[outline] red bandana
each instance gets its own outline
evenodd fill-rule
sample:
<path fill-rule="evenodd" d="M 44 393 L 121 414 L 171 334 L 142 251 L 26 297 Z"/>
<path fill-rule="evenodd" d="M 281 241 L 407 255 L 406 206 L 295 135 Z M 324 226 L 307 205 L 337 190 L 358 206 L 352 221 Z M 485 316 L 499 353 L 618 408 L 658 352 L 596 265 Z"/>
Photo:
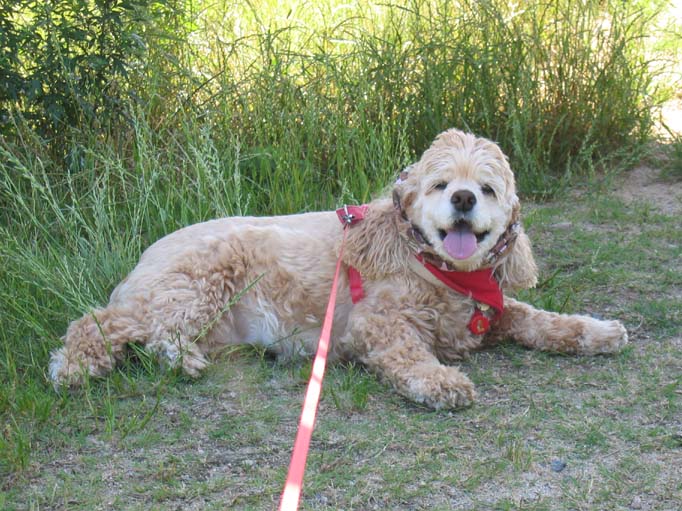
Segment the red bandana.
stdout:
<path fill-rule="evenodd" d="M 468 272 L 450 271 L 442 270 L 428 262 L 424 261 L 420 255 L 415 256 L 430 273 L 449 288 L 478 302 L 492 307 L 496 313 L 493 319 L 499 318 L 503 311 L 503 294 L 491 268 Z M 467 326 L 474 335 L 482 335 L 490 330 L 490 320 L 477 305 Z"/>
<path fill-rule="evenodd" d="M 496 312 L 497 317 L 503 312 L 503 294 L 496 279 L 493 274 L 493 268 L 487 268 L 470 272 L 450 271 L 442 270 L 428 262 L 424 261 L 420 255 L 415 256 L 429 271 L 432 274 L 451 289 L 459 293 L 472 298 L 476 301 L 491 306 Z"/>

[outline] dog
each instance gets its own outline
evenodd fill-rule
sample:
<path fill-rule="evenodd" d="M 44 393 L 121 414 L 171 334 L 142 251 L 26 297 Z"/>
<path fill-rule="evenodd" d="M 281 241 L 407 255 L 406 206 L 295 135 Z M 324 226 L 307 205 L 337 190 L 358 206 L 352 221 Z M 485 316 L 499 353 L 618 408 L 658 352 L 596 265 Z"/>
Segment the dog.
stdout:
<path fill-rule="evenodd" d="M 440 134 L 417 162 L 403 170 L 391 192 L 360 209 L 362 220 L 355 217 L 346 234 L 330 352 L 330 358 L 358 361 L 408 399 L 435 408 L 457 408 L 470 405 L 475 399 L 474 385 L 459 368 L 451 365 L 473 351 L 509 338 L 527 347 L 554 352 L 589 355 L 616 352 L 627 343 L 627 331 L 620 322 L 542 311 L 503 294 L 536 285 L 537 271 L 529 240 L 520 222 L 520 205 L 508 160 L 496 143 L 452 128 Z M 115 288 L 106 307 L 95 309 L 69 325 L 62 347 L 52 353 L 49 371 L 55 386 L 80 384 L 85 376 L 103 377 L 123 358 L 128 343 L 138 343 L 164 363 L 196 378 L 209 362 L 209 355 L 227 345 L 259 344 L 283 359 L 314 354 L 344 232 L 343 221 L 354 216 L 327 211 L 276 217 L 232 217 L 203 222 L 176 231 L 149 246 L 132 272 Z"/>

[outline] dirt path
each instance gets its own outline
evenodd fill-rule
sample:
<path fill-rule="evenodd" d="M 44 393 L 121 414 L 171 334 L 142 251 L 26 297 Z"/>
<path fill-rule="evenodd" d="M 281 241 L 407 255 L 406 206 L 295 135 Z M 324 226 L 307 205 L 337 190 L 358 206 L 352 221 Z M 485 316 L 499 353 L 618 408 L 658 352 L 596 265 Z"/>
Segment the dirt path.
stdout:
<path fill-rule="evenodd" d="M 613 193 L 628 203 L 638 201 L 647 203 L 658 213 L 669 215 L 682 215 L 682 182 L 675 182 L 662 176 L 662 169 L 643 165 L 623 174 L 621 183 Z"/>
<path fill-rule="evenodd" d="M 640 201 L 648 203 L 654 210 L 662 214 L 675 215 L 682 215 L 682 182 L 666 177 L 662 169 L 668 162 L 665 147 L 661 148 L 653 152 L 650 163 L 641 165 L 619 176 L 620 183 L 616 188 L 614 194 L 627 202 Z M 678 98 L 664 104 L 661 109 L 661 119 L 659 125 L 655 129 L 663 144 L 672 143 L 677 139 L 682 140 L 682 98 Z"/>

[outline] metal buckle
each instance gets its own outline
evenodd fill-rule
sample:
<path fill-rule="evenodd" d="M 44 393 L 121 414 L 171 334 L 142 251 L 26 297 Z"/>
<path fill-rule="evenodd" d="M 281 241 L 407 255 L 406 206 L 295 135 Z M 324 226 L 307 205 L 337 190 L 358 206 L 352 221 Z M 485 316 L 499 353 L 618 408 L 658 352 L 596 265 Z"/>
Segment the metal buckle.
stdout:
<path fill-rule="evenodd" d="M 346 206 L 345 203 L 343 207 L 344 211 L 344 215 L 342 217 L 345 223 L 351 225 L 354 219 L 355 219 L 355 215 L 351 214 L 348 210 L 347 204 Z"/>

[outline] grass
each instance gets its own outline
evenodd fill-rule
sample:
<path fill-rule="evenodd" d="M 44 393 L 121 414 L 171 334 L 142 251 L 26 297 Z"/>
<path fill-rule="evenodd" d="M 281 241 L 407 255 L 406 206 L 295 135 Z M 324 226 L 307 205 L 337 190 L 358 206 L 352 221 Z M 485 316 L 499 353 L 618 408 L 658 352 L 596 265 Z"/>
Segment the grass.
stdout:
<path fill-rule="evenodd" d="M 405 402 L 358 366 L 332 366 L 326 383 L 306 481 L 305 509 L 453 509 L 619 509 L 636 497 L 664 510 L 682 497 L 673 463 L 680 450 L 680 334 L 679 217 L 657 210 L 651 202 L 626 202 L 607 191 L 620 180 L 618 170 L 639 156 L 652 131 L 652 106 L 661 98 L 652 84 L 657 72 L 638 52 L 652 11 L 616 2 L 535 1 L 518 13 L 509 2 L 444 2 L 416 0 L 403 4 L 264 5 L 261 12 L 246 1 L 197 9 L 186 28 L 195 35 L 176 43 L 177 57 L 167 68 L 159 46 L 150 43 L 145 72 L 131 77 L 140 101 L 127 105 L 125 126 L 67 126 L 47 138 L 17 112 L 1 122 L 13 123 L 0 145 L 0 509 L 164 509 L 179 507 L 254 509 L 274 508 L 281 489 L 309 364 L 283 366 L 248 348 L 224 355 L 199 382 L 162 369 L 143 350 L 132 350 L 124 364 L 104 381 L 89 380 L 82 390 L 54 392 L 45 375 L 49 356 L 70 320 L 103 302 L 151 242 L 187 224 L 225 215 L 292 213 L 366 201 L 381 191 L 445 126 L 465 127 L 498 140 L 510 157 L 525 198 L 560 198 L 528 208 L 525 217 L 543 269 L 541 286 L 521 297 L 545 309 L 619 317 L 625 321 L 635 343 L 618 357 L 587 359 L 551 356 L 508 346 L 475 355 L 462 366 L 478 386 L 480 404 L 458 413 L 437 413 Z M 678 179 L 679 143 L 670 144 L 669 179 Z M 555 458 L 567 463 L 559 474 L 549 467 Z M 591 188 L 574 188 L 589 178 Z"/>
<path fill-rule="evenodd" d="M 120 126 L 106 109 L 93 121 L 86 106 L 70 126 L 56 126 L 34 148 L 22 125 L 50 116 L 19 101 L 7 106 L 31 111 L 4 121 L 0 128 L 21 142 L 12 152 L 23 154 L 28 147 L 69 174 L 87 173 L 93 166 L 91 150 L 100 157 L 112 157 L 91 144 L 93 131 L 118 153 L 139 162 L 149 148 L 159 147 L 154 162 L 174 164 L 177 170 L 231 171 L 237 164 L 254 209 L 266 204 L 271 212 L 289 212 L 316 205 L 300 191 L 319 186 L 336 198 L 347 193 L 360 201 L 427 146 L 437 132 L 457 125 L 498 141 L 511 159 L 523 192 L 541 197 L 556 193 L 573 177 L 636 155 L 652 133 L 653 109 L 673 89 L 668 59 L 677 57 L 678 40 L 661 45 L 649 34 L 665 17 L 658 2 L 534 0 L 521 5 L 495 0 L 412 0 L 400 3 L 373 3 L 363 0 L 347 4 L 329 0 L 311 7 L 303 2 L 207 2 L 198 0 L 185 9 L 175 3 L 164 34 L 121 26 L 143 40 L 147 52 L 131 54 L 126 77 L 114 75 L 106 88 L 104 104 L 116 103 L 127 122 Z M 79 92 L 77 83 L 72 83 L 74 98 L 64 97 L 67 104 L 89 103 L 92 90 Z M 26 71 L 40 66 L 37 55 L 19 52 L 18 60 Z M 16 16 L 16 24 L 30 24 L 32 16 Z M 77 32 L 78 18 L 63 21 Z M 147 123 L 153 132 L 140 137 Z M 69 91 L 57 90 L 55 96 L 68 96 Z M 72 52 L 83 52 L 74 41 Z M 94 124 L 98 129 L 77 129 Z"/>
<path fill-rule="evenodd" d="M 571 509 L 626 509 L 635 500 L 656 509 L 672 509 L 682 496 L 676 465 L 680 447 L 682 331 L 677 311 L 682 310 L 679 274 L 660 271 L 682 256 L 676 233 L 680 226 L 679 216 L 659 214 L 644 202 L 626 203 L 609 193 L 596 202 L 589 193 L 577 198 L 526 207 L 529 230 L 539 251 L 543 275 L 555 275 L 523 297 L 539 306 L 556 304 L 560 291 L 562 308 L 624 319 L 633 342 L 620 356 L 579 358 L 544 354 L 509 345 L 475 354 L 461 366 L 477 385 L 479 400 L 475 407 L 457 412 L 435 412 L 407 402 L 357 366 L 330 366 L 307 470 L 303 509 Z M 48 394 L 39 387 L 9 399 L 20 427 L 5 427 L 4 452 L 27 460 L 22 470 L 9 475 L 2 498 L 7 509 L 105 509 L 163 509 L 192 506 L 208 509 L 264 509 L 276 506 L 290 452 L 310 362 L 280 365 L 258 351 L 243 349 L 223 356 L 200 381 L 191 382 L 134 356 L 110 378 L 73 394 Z M 560 473 L 551 469 L 555 459 L 567 464 Z M 36 395 L 44 399 L 29 404 Z"/>

